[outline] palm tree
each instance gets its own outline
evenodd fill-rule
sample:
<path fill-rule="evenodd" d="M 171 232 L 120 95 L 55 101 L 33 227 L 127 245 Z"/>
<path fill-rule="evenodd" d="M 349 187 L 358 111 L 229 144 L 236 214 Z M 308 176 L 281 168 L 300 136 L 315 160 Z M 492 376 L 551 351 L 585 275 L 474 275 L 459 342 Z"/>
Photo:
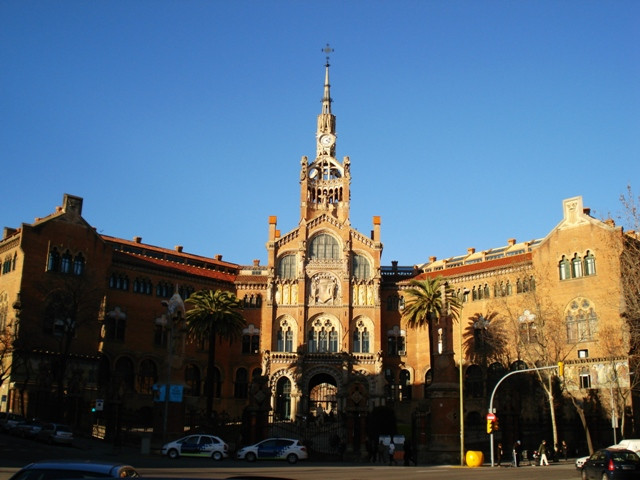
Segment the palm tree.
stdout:
<path fill-rule="evenodd" d="M 407 320 L 408 326 L 412 328 L 428 326 L 429 333 L 431 366 L 433 366 L 433 327 L 438 324 L 442 318 L 449 317 L 456 321 L 459 313 L 460 302 L 454 291 L 442 277 L 435 277 L 422 280 L 412 279 L 409 283 L 411 288 L 406 291 L 408 299 L 402 316 Z"/>
<path fill-rule="evenodd" d="M 491 361 L 501 361 L 507 346 L 507 340 L 505 331 L 502 320 L 494 310 L 484 315 L 477 313 L 468 318 L 469 322 L 465 330 L 465 337 L 464 348 L 468 360 L 472 363 L 478 364 L 486 369 Z"/>
<path fill-rule="evenodd" d="M 186 314 L 186 324 L 188 335 L 195 340 L 208 342 L 208 358 L 205 382 L 205 392 L 207 396 L 206 409 L 207 419 L 210 419 L 213 409 L 216 339 L 227 339 L 231 342 L 241 336 L 243 329 L 246 325 L 246 321 L 239 311 L 242 305 L 235 295 L 231 292 L 219 290 L 214 291 L 202 290 L 192 294 L 185 302 L 194 306 Z"/>

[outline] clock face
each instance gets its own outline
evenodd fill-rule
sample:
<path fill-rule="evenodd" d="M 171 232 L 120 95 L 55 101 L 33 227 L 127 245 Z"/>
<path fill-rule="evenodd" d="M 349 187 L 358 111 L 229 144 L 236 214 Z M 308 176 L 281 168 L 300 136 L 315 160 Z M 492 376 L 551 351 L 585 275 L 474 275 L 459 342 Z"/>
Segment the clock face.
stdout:
<path fill-rule="evenodd" d="M 334 141 L 334 137 L 331 135 L 325 134 L 320 137 L 320 144 L 326 147 L 332 145 Z"/>

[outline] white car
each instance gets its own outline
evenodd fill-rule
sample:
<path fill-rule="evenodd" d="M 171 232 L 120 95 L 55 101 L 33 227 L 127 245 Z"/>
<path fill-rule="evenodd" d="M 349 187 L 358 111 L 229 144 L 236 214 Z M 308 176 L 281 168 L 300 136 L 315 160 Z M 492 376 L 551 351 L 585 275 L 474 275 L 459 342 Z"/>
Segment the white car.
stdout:
<path fill-rule="evenodd" d="M 245 459 L 250 462 L 257 460 L 270 459 L 286 460 L 290 463 L 293 464 L 300 460 L 308 459 L 308 455 L 306 447 L 297 439 L 281 438 L 270 438 L 255 444 L 241 448 L 237 453 L 237 459 Z"/>
<path fill-rule="evenodd" d="M 584 463 L 588 460 L 590 456 L 584 456 L 576 459 L 575 464 L 576 469 L 581 470 L 584 465 Z"/>
<path fill-rule="evenodd" d="M 165 444 L 162 448 L 162 454 L 167 456 L 172 459 L 176 459 L 181 456 L 200 457 L 204 457 L 211 458 L 215 460 L 221 460 L 228 457 L 228 445 L 223 440 L 216 436 L 207 434 L 193 434 L 181 438 L 172 442 Z"/>

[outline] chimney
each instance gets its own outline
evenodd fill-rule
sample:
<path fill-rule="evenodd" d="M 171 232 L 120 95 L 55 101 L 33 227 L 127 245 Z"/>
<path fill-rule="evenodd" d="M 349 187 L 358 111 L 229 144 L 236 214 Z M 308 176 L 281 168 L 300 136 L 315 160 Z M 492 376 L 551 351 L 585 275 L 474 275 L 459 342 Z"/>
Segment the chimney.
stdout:
<path fill-rule="evenodd" d="M 392 270 L 393 272 L 397 272 L 398 262 L 397 260 L 393 260 L 391 263 L 392 263 Z"/>
<path fill-rule="evenodd" d="M 134 242 L 139 244 L 140 243 L 142 242 L 142 237 L 138 236 L 135 236 L 133 239 Z"/>
<path fill-rule="evenodd" d="M 430 256 L 429 259 L 429 263 L 432 263 L 436 261 L 437 259 L 437 257 L 435 256 Z"/>
<path fill-rule="evenodd" d="M 221 254 L 217 254 L 215 255 L 214 256 L 214 260 L 218 261 L 222 261 L 222 256 Z"/>
<path fill-rule="evenodd" d="M 176 245 L 174 248 L 176 252 L 182 253 L 183 251 L 183 246 L 181 245 Z"/>
<path fill-rule="evenodd" d="M 473 247 L 471 247 L 467 249 L 467 253 L 470 255 L 474 253 L 475 253 L 475 248 Z"/>
<path fill-rule="evenodd" d="M 255 267 L 259 267 L 260 265 L 260 260 L 258 259 L 254 259 L 253 262 L 253 266 Z"/>
<path fill-rule="evenodd" d="M 590 216 L 590 211 L 592 210 L 588 207 L 584 207 L 586 208 L 583 208 L 583 213 L 586 215 Z"/>
<path fill-rule="evenodd" d="M 514 238 L 510 238 L 512 239 L 508 239 L 508 245 L 511 246 L 512 246 L 516 244 L 516 239 Z"/>

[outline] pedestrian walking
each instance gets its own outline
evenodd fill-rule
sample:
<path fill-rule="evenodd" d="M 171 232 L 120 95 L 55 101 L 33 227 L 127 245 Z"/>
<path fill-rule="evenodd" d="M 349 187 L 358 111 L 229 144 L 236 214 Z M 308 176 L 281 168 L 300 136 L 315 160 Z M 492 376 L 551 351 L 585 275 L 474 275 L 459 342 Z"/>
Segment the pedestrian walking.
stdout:
<path fill-rule="evenodd" d="M 569 460 L 568 459 L 568 446 L 565 440 L 563 440 L 561 446 L 563 456 L 565 461 Z"/>
<path fill-rule="evenodd" d="M 540 466 L 547 466 L 549 465 L 547 457 L 547 451 L 546 440 L 542 440 L 542 441 L 539 447 L 538 451 L 540 458 Z"/>

